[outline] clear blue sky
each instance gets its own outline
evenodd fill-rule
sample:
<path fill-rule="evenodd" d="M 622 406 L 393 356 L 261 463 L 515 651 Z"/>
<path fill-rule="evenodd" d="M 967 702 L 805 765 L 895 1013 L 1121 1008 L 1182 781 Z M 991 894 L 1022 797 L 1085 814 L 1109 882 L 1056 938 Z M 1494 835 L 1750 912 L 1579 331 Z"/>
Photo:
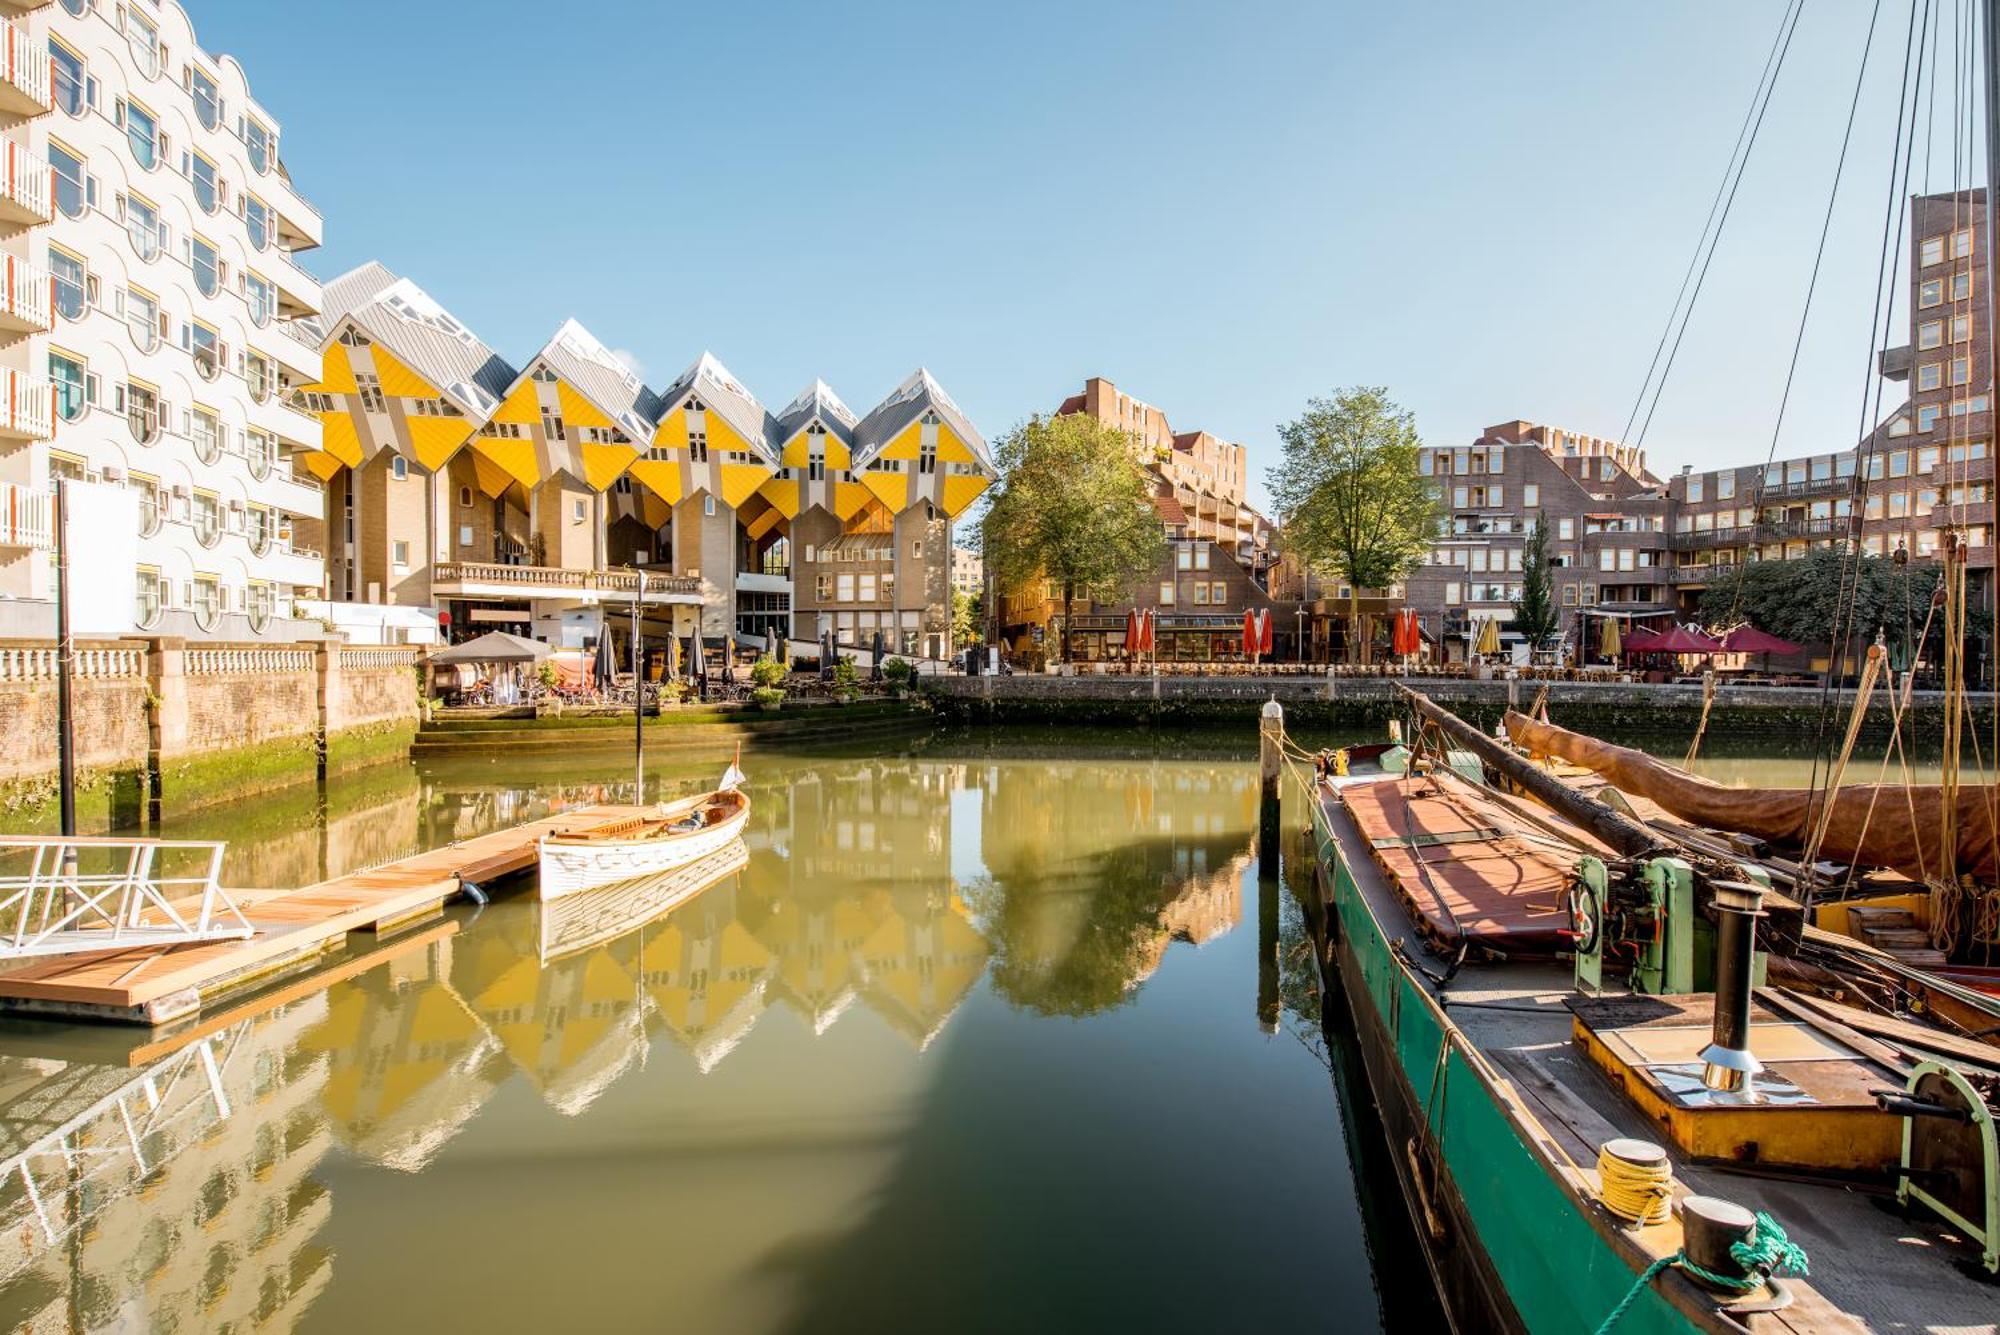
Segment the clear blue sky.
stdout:
<path fill-rule="evenodd" d="M 284 131 L 287 162 L 327 218 L 327 246 L 309 261 L 327 276 L 372 256 L 416 280 L 517 363 L 572 313 L 661 386 L 706 347 L 774 407 L 820 374 L 860 411 L 926 363 L 990 437 L 1101 374 L 1166 409 L 1180 430 L 1200 426 L 1248 443 L 1259 488 L 1283 422 L 1311 395 L 1356 382 L 1386 384 L 1432 441 L 1465 441 L 1484 424 L 1520 416 L 1604 435 L 1621 431 L 1781 14 L 1777 0 L 1686 0 L 1682 3 L 858 4 L 421 3 L 190 0 L 205 45 L 237 54 Z M 1647 444 L 1657 470 L 1764 456 L 1869 11 L 1867 0 L 1816 0 L 1808 6 L 1723 248 Z M 1885 0 L 1882 37 L 1781 454 L 1851 444 L 1858 419 L 1906 0 Z"/>

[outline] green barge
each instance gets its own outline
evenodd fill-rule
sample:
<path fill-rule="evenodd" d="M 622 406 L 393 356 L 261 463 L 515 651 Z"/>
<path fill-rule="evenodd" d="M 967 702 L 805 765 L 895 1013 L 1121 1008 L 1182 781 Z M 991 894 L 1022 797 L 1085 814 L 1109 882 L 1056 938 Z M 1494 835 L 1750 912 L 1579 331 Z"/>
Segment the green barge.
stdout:
<path fill-rule="evenodd" d="M 1367 1077 L 1427 1262 L 1456 1330 L 1562 1332 L 1817 1331 L 1881 1328 L 1994 1330 L 1998 1320 L 1993 1102 L 2000 1097 L 2000 1048 L 1869 1005 L 1867 949 L 1819 934 L 1747 864 L 1690 858 L 1612 807 L 1564 813 L 1508 790 L 1476 752 L 1438 752 L 1435 764 L 1394 745 L 1322 757 L 1308 784 L 1324 975 L 1347 994 Z M 1606 1203 L 1606 1170 L 1619 1175 L 1634 1142 L 1670 1169 L 1656 1212 L 1634 1223 Z"/>

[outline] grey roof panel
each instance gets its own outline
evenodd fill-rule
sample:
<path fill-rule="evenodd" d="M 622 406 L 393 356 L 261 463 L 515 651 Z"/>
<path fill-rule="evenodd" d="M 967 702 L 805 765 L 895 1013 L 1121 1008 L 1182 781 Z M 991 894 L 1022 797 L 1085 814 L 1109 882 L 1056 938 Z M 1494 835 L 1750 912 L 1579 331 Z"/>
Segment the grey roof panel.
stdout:
<path fill-rule="evenodd" d="M 935 411 L 942 422 L 951 427 L 988 471 L 994 468 L 986 442 L 942 387 L 926 369 L 920 367 L 889 396 L 869 412 L 855 428 L 856 467 L 865 467 L 886 444 L 926 411 Z"/>
<path fill-rule="evenodd" d="M 705 351 L 699 359 L 686 370 L 659 396 L 655 421 L 673 412 L 691 392 L 701 401 L 705 409 L 720 413 L 726 422 L 754 448 L 760 448 L 767 457 L 766 462 L 776 464 L 780 445 L 777 421 L 754 395 L 737 380 L 720 361 Z"/>
<path fill-rule="evenodd" d="M 776 439 L 780 448 L 816 416 L 845 446 L 852 447 L 857 419 L 851 410 L 823 380 L 817 379 L 776 415 Z"/>
<path fill-rule="evenodd" d="M 382 265 L 372 261 L 333 280 L 325 288 L 322 337 L 349 317 L 369 336 L 454 401 L 470 417 L 485 418 L 494 411 L 515 378 L 515 370 L 411 280 L 399 277 Z"/>
<path fill-rule="evenodd" d="M 660 400 L 625 364 L 576 320 L 567 320 L 533 360 L 541 360 L 621 428 L 634 443 L 643 448 L 650 440 Z"/>

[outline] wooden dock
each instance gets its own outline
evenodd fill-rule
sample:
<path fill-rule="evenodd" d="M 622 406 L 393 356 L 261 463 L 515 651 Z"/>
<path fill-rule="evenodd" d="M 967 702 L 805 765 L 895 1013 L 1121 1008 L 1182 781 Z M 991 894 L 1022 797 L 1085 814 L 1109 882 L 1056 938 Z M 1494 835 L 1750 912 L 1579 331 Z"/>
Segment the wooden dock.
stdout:
<path fill-rule="evenodd" d="M 593 804 L 297 889 L 231 891 L 256 933 L 250 939 L 124 949 L 40 958 L 0 974 L 0 1008 L 18 1012 L 157 1025 L 194 1016 L 213 999 L 311 966 L 327 954 L 344 950 L 350 933 L 380 934 L 434 915 L 468 883 L 480 884 L 533 868 L 539 840 L 544 834 L 577 832 L 630 821 L 646 809 L 631 806 Z"/>

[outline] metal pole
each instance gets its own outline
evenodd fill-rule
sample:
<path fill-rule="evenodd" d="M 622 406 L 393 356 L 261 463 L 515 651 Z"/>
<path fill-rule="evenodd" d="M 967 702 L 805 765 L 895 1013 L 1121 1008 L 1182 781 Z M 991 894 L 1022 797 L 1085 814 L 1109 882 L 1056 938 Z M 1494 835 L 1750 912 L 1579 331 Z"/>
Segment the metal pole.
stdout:
<path fill-rule="evenodd" d="M 644 591 L 645 571 L 639 570 L 632 608 L 631 637 L 631 655 L 635 692 L 635 734 L 636 802 L 643 805 L 645 798 L 645 785 L 643 743 L 643 663 L 641 649 L 641 607 Z"/>
<path fill-rule="evenodd" d="M 1993 320 L 2000 304 L 1996 302 L 1993 285 L 2000 276 L 2000 262 L 1996 261 L 1994 246 L 1996 237 L 2000 237 L 2000 0 L 1985 0 L 1982 13 L 1985 86 L 1985 133 L 1987 164 L 1984 259 L 1986 307 L 1981 327 L 1985 329 L 1988 346 L 1986 394 L 2000 393 L 2000 340 L 1995 337 Z M 1995 662 L 1988 670 L 2000 682 L 2000 655 L 1994 655 Z M 1990 581 L 1986 597 L 1990 605 L 1992 594 Z"/>
<path fill-rule="evenodd" d="M 54 513 L 56 568 L 56 601 L 58 652 L 58 728 L 60 823 L 62 836 L 73 837 L 76 833 L 73 710 L 73 675 L 74 643 L 71 624 L 69 586 L 69 557 L 67 535 L 67 478 L 57 477 L 54 490 Z"/>

